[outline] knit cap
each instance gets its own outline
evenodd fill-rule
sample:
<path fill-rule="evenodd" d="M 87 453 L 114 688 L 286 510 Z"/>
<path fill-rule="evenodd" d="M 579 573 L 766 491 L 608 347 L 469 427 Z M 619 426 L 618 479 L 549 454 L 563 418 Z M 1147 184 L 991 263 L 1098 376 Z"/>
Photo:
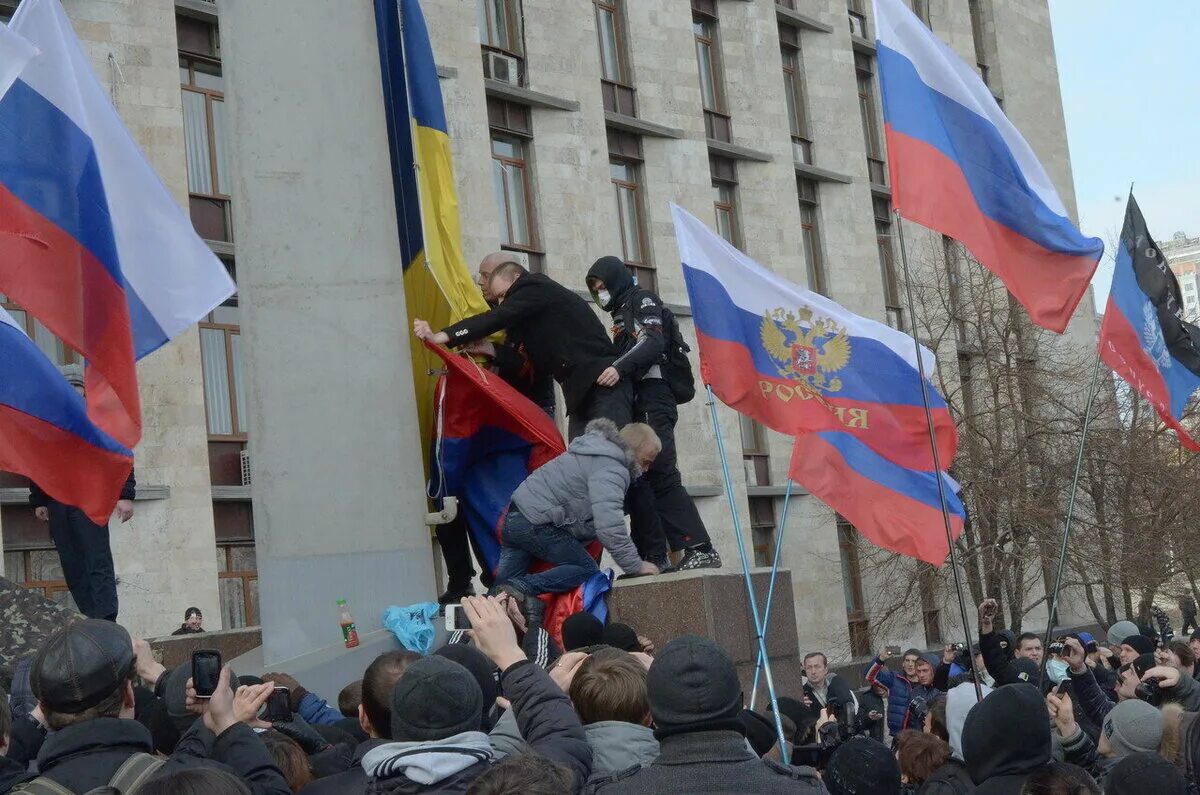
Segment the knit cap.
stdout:
<path fill-rule="evenodd" d="M 400 742 L 417 742 L 441 740 L 467 731 L 477 731 L 481 729 L 484 708 L 482 691 L 474 676 L 463 666 L 444 657 L 435 655 L 419 661 L 410 666 L 397 683 L 392 694 L 392 708 L 391 727 L 393 738 Z"/>
<path fill-rule="evenodd" d="M 1186 780 L 1176 767 L 1156 753 L 1140 752 L 1126 756 L 1118 761 L 1110 770 L 1105 783 L 1105 795 L 1145 795 L 1150 792 L 1156 795 L 1185 795 L 1187 788 Z"/>
<path fill-rule="evenodd" d="M 823 773 L 823 782 L 831 795 L 899 795 L 901 782 L 901 773 L 895 755 L 881 743 L 868 737 L 858 736 L 846 741 L 834 752 Z"/>
<path fill-rule="evenodd" d="M 1114 756 L 1121 757 L 1136 753 L 1157 751 L 1162 739 L 1164 719 L 1160 710 L 1143 701 L 1135 699 L 1120 702 L 1104 717 L 1102 731 L 1112 749 Z"/>
<path fill-rule="evenodd" d="M 684 635 L 668 643 L 650 667 L 647 680 L 648 699 L 658 738 L 689 732 L 719 730 L 745 731 L 739 716 L 742 706 L 742 688 L 733 662 L 726 652 L 712 640 L 694 635 Z"/>
<path fill-rule="evenodd" d="M 1120 645 L 1128 636 L 1140 634 L 1140 631 L 1136 624 L 1130 621 L 1120 621 L 1110 627 L 1107 632 L 1107 640 L 1109 645 Z"/>
<path fill-rule="evenodd" d="M 1144 635 L 1137 633 L 1129 636 L 1121 640 L 1121 645 L 1127 645 L 1134 649 L 1139 655 L 1152 654 L 1155 650 L 1155 645 L 1154 641 Z"/>

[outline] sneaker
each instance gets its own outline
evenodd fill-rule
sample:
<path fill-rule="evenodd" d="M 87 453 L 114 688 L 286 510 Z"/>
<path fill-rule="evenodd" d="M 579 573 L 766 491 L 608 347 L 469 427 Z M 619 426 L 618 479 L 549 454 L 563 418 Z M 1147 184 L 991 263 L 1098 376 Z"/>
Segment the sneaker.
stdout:
<path fill-rule="evenodd" d="M 679 563 L 663 571 L 663 573 L 672 573 L 682 571 L 689 571 L 708 568 L 721 568 L 723 564 L 720 555 L 714 548 L 704 552 L 694 548 L 688 548 Z"/>
<path fill-rule="evenodd" d="M 444 606 L 461 602 L 462 599 L 469 596 L 474 596 L 475 592 L 472 586 L 469 584 L 464 587 L 449 586 L 445 592 L 438 599 L 439 605 Z"/>

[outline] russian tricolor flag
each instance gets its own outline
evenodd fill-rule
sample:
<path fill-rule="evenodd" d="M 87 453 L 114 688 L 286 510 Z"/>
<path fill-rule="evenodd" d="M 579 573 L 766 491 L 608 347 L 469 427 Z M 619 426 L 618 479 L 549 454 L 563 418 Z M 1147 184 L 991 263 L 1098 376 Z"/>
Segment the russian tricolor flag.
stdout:
<path fill-rule="evenodd" d="M 878 57 L 893 201 L 902 216 L 958 240 L 985 266 L 998 276 L 1039 326 L 1062 333 L 1087 289 L 1104 249 L 1101 239 L 1082 236 L 1071 220 L 1052 182 L 1028 143 L 1009 121 L 980 77 L 898 0 L 875 0 Z"/>
<path fill-rule="evenodd" d="M 84 401 L 58 370 L 4 309 L 0 307 L 0 440 L 0 470 L 28 476 L 54 499 L 81 509 L 95 522 L 106 526 L 133 464 L 132 452 L 99 429 L 88 419 Z"/>
<path fill-rule="evenodd" d="M 792 435 L 823 431 L 845 431 L 900 466 L 932 471 L 934 467 L 913 338 L 882 323 L 855 315 L 827 298 L 795 285 L 762 267 L 681 208 L 671 205 L 683 269 L 698 339 L 702 378 L 725 404 L 779 432 Z M 945 400 L 927 383 L 943 467 L 953 460 L 957 445 L 956 431 Z M 933 352 L 921 347 L 926 373 L 935 372 Z"/>
<path fill-rule="evenodd" d="M 185 330 L 233 293 L 235 287 L 225 268 L 194 231 L 190 219 L 144 157 L 97 78 L 58 0 L 23 0 L 9 27 L 41 51 L 27 63 L 0 102 L 0 289 L 86 358 L 88 415 L 122 446 L 131 447 L 141 438 L 141 422 L 135 362 Z M 21 52 L 0 48 L 0 76 L 11 69 Z"/>

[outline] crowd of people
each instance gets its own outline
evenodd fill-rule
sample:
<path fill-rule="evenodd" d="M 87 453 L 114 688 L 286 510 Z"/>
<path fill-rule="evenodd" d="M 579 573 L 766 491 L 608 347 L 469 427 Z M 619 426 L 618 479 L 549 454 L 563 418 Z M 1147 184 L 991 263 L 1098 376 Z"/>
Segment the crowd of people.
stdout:
<path fill-rule="evenodd" d="M 777 699 L 778 724 L 769 704 L 752 711 L 732 657 L 709 638 L 683 635 L 658 648 L 631 627 L 576 613 L 563 624 L 561 646 L 553 641 L 517 596 L 464 597 L 462 609 L 472 625 L 426 657 L 402 650 L 383 652 L 330 703 L 284 672 L 239 677 L 226 665 L 210 697 L 198 694 L 190 661 L 169 671 L 156 662 L 149 646 L 113 622 L 86 619 L 63 628 L 46 643 L 11 682 L 11 696 L 0 700 L 0 792 L 222 795 L 226 793 L 463 793 L 497 795 L 580 793 L 827 793 L 831 795 L 1106 795 L 1195 793 L 1200 764 L 1200 674 L 1196 666 L 1200 637 L 1176 641 L 1165 631 L 1119 621 L 1100 640 L 1086 633 L 1063 634 L 1043 650 L 1040 638 L 995 629 L 996 603 L 981 604 L 978 647 L 946 646 L 938 656 L 890 648 L 868 663 L 858 690 L 817 651 L 805 656 L 803 682 L 776 681 L 781 690 L 797 696 Z M 267 713 L 267 701 L 285 687 L 285 715 Z"/>

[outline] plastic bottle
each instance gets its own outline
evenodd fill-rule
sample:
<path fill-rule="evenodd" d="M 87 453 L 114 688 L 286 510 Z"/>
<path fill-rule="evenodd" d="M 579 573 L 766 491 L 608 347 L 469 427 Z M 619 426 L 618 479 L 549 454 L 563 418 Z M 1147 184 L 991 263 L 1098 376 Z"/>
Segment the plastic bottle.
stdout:
<path fill-rule="evenodd" d="M 354 648 L 358 646 L 360 642 L 355 623 L 352 617 L 346 600 L 340 598 L 337 602 L 339 613 L 339 624 L 343 635 L 344 643 L 346 648 Z"/>

